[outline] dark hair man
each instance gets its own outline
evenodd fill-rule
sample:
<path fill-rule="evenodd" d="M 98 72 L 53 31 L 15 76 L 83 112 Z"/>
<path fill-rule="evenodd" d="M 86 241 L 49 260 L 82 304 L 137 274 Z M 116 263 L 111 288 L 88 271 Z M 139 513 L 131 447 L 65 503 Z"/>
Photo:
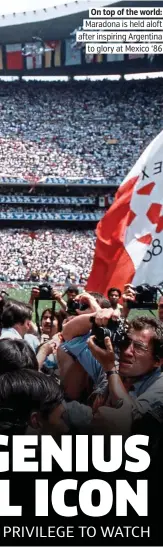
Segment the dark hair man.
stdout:
<path fill-rule="evenodd" d="M 18 434 L 22 435 L 33 432 L 30 429 L 36 429 L 38 434 L 51 435 L 58 440 L 62 434 L 66 434 L 79 428 L 87 428 L 91 422 L 92 418 L 92 412 L 90 408 L 75 401 L 66 403 L 61 389 L 53 374 L 48 375 L 38 371 L 24 369 L 6 373 L 0 375 L 0 433 L 7 434 Z"/>
<path fill-rule="evenodd" d="M 77 285 L 73 284 L 71 284 L 66 290 L 63 294 L 59 293 L 57 289 L 56 291 L 53 287 L 52 294 L 53 299 L 57 301 L 62 309 L 62 310 L 67 311 L 68 308 L 75 299 L 77 295 L 78 297 L 79 291 Z M 64 296 L 68 297 L 67 298 L 67 303 L 64 299 Z"/>
<path fill-rule="evenodd" d="M 27 341 L 34 351 L 38 348 L 39 342 L 36 336 L 30 334 L 32 318 L 32 309 L 30 305 L 13 299 L 8 299 L 5 304 L 3 310 L 1 318 L 2 329 L 0 339 L 5 338 L 19 339 L 23 338 Z"/>
<path fill-rule="evenodd" d="M 9 338 L 5 339 L 1 338 L 0 341 L 0 375 L 6 372 L 12 372 L 15 370 L 20 370 L 29 369 L 38 370 L 38 362 L 35 354 L 29 344 L 22 339 L 11 339 Z"/>
<path fill-rule="evenodd" d="M 30 326 L 30 322 L 32 319 L 32 310 L 31 306 L 13 299 L 8 299 L 3 309 L 2 316 L 2 323 L 3 329 L 10 329 L 15 328 L 20 335 L 22 337 L 23 337 L 25 333 L 29 331 Z"/>
<path fill-rule="evenodd" d="M 122 308 L 123 307 L 119 304 L 119 300 L 121 297 L 121 291 L 117 288 L 112 287 L 112 288 L 109 289 L 108 294 L 108 298 L 110 302 L 111 306 L 113 309 L 117 309 L 121 310 Z"/>
<path fill-rule="evenodd" d="M 62 419 L 62 416 L 65 411 L 63 404 L 63 395 L 60 388 L 56 382 L 53 376 L 49 376 L 37 371 L 24 369 L 5 373 L 0 376 L 0 432 L 8 434 L 26 434 L 28 425 L 42 433 L 47 433 L 56 436 L 68 432 L 68 427 Z"/>
<path fill-rule="evenodd" d="M 69 284 L 68 290 L 67 288 L 65 295 L 66 293 L 68 300 L 69 298 L 73 299 L 79 294 L 79 290 L 77 286 L 78 285 L 72 284 L 70 286 Z"/>

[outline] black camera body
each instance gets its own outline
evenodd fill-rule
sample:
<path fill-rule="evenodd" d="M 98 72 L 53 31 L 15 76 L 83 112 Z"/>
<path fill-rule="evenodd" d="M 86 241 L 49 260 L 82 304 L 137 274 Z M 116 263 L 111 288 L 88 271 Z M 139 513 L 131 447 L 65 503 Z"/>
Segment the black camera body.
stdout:
<path fill-rule="evenodd" d="M 42 301 L 48 300 L 52 300 L 52 287 L 50 285 L 46 284 L 42 284 L 36 287 L 33 288 L 37 288 L 39 291 L 39 298 L 38 296 L 37 300 L 44 300 Z"/>
<path fill-rule="evenodd" d="M 134 301 L 129 301 L 127 302 L 128 306 L 129 309 L 133 309 L 154 310 L 158 308 L 157 299 L 157 291 L 161 292 L 160 287 L 156 286 L 151 286 L 147 284 L 142 284 L 142 285 L 135 287 L 135 289 L 136 297 Z"/>
<path fill-rule="evenodd" d="M 88 304 L 81 303 L 80 301 L 71 300 L 70 298 L 67 303 L 67 313 L 70 315 L 77 315 L 76 312 L 76 310 L 84 311 L 88 308 Z"/>
<path fill-rule="evenodd" d="M 93 315 L 90 320 L 92 325 L 92 330 L 91 334 L 95 336 L 95 340 L 96 345 L 103 349 L 106 349 L 105 344 L 105 338 L 108 337 L 110 338 L 114 348 L 116 347 L 120 348 L 125 342 L 125 339 L 127 339 L 127 334 L 125 324 L 125 319 L 120 319 L 114 320 L 110 318 L 106 327 L 98 326 L 95 322 L 95 318 Z"/>

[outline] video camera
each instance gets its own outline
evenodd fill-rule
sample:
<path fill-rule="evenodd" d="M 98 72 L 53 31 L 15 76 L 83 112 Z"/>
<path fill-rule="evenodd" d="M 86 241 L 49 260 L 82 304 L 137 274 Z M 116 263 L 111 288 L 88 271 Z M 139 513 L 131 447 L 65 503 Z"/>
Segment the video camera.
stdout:
<path fill-rule="evenodd" d="M 52 287 L 50 285 L 46 284 L 42 284 L 33 288 L 39 290 L 39 297 L 37 297 L 37 300 L 51 300 L 53 299 L 52 294 Z"/>
<path fill-rule="evenodd" d="M 135 294 L 136 296 L 134 301 L 127 300 L 127 304 L 129 309 L 137 309 L 150 310 L 154 310 L 158 308 L 157 299 L 157 291 L 158 291 L 162 294 L 163 294 L 161 290 L 160 286 L 151 286 L 147 284 L 143 284 L 135 287 Z"/>

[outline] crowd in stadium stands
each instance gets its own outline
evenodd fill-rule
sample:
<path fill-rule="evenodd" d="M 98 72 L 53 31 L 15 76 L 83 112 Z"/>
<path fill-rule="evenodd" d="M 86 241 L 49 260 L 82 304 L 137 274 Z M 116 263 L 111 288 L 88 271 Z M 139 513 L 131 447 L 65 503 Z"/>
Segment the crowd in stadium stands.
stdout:
<path fill-rule="evenodd" d="M 64 285 L 65 279 L 70 270 L 73 274 L 73 279 L 75 275 L 75 282 L 79 282 L 81 276 L 84 283 L 88 276 L 91 266 L 93 258 L 95 242 L 95 236 L 93 231 L 74 231 L 62 230 L 36 231 L 34 234 L 29 231 L 8 229 L 10 230 L 0 230 L 0 246 L 1 250 L 0 265 L 0 279 L 6 281 L 24 280 L 29 281 L 35 277 L 40 280 L 44 279 L 48 280 L 52 280 L 56 283 L 61 283 Z"/>
<path fill-rule="evenodd" d="M 76 82 L 48 84 L 43 83 L 14 83 L 10 84 L 0 83 L 0 114 L 1 118 L 0 133 L 0 172 L 8 175 L 24 177 L 28 180 L 36 181 L 44 177 L 79 177 L 102 178 L 113 184 L 119 184 L 145 147 L 161 128 L 162 120 L 162 100 L 163 84 L 162 80 L 149 80 L 135 82 Z M 117 140 L 117 144 L 110 143 Z"/>

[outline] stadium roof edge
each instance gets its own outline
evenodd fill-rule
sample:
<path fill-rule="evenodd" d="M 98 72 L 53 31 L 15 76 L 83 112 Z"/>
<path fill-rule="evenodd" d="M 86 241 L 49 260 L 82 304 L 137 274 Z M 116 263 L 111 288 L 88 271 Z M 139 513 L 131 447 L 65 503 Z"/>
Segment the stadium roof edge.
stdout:
<path fill-rule="evenodd" d="M 0 14 L 0 27 L 4 27 L 8 26 L 19 25 L 30 23 L 47 21 L 51 19 L 56 19 L 75 14 L 88 11 L 92 7 L 94 7 L 94 3 L 90 0 L 86 0 L 82 1 L 78 0 L 65 0 L 60 0 L 58 5 L 58 0 L 54 0 L 54 7 L 47 7 L 30 11 L 24 11 L 20 13 L 15 12 L 8 14 Z M 98 1 L 98 6 L 107 6 L 115 4 L 117 0 L 102 0 L 102 2 Z"/>
<path fill-rule="evenodd" d="M 63 1 L 65 3 L 59 5 L 56 9 L 54 8 L 55 4 L 58 0 L 54 0 L 54 4 L 53 8 L 44 8 L 44 9 L 12 14 L 0 15 L 0 44 L 26 43 L 31 42 L 34 36 L 41 37 L 42 41 L 55 40 L 63 40 L 70 37 L 70 33 L 80 26 L 82 26 L 83 19 L 89 17 L 89 9 L 96 5 L 97 7 L 114 5 L 119 6 L 128 6 L 128 0 L 105 0 L 74 0 L 72 3 L 72 0 L 59 0 L 59 2 Z M 130 6 L 137 6 L 144 5 L 145 0 L 134 0 L 130 0 Z M 158 0 L 148 0 L 148 6 L 158 6 Z M 163 7 L 163 0 L 159 0 L 159 5 Z"/>

